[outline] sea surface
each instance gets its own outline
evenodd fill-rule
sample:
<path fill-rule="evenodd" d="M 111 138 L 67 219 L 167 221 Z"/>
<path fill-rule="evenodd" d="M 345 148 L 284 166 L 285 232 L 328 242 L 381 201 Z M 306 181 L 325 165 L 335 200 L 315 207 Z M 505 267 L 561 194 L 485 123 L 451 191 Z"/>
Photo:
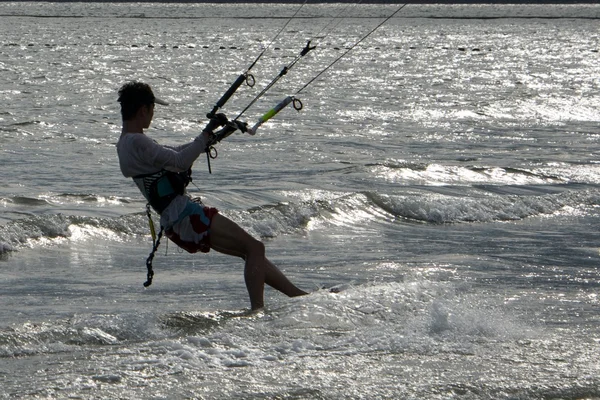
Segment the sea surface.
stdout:
<path fill-rule="evenodd" d="M 0 398 L 63 399 L 600 399 L 600 5 L 408 5 L 304 89 L 299 90 L 391 14 L 401 5 L 137 4 L 1 2 L 0 17 Z M 219 144 L 210 175 L 204 155 L 195 162 L 192 192 L 265 242 L 269 258 L 310 295 L 291 299 L 267 287 L 265 311 L 251 315 L 240 260 L 216 253 L 191 255 L 164 241 L 154 261 L 154 285 L 144 289 L 145 262 L 152 244 L 143 200 L 132 181 L 121 176 L 115 146 L 121 130 L 116 90 L 132 78 L 148 82 L 171 106 L 158 108 L 148 135 L 163 144 L 181 144 L 194 139 L 206 122 L 206 114 L 236 78 L 266 49 L 252 71 L 257 85 L 241 87 L 221 111 L 234 118 L 305 46 L 308 39 L 317 46 L 240 118 L 252 124 L 285 96 L 294 95 L 304 103 L 300 113 L 288 106 L 253 135 L 236 134 Z"/>

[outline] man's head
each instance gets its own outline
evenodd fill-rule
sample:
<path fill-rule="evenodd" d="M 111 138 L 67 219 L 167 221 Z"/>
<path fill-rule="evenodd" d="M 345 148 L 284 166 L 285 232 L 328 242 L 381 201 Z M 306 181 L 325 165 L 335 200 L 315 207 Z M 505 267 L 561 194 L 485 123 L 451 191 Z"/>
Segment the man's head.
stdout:
<path fill-rule="evenodd" d="M 118 101 L 121 105 L 121 111 L 122 119 L 125 121 L 133 119 L 141 108 L 145 107 L 149 110 L 153 109 L 155 103 L 163 105 L 169 104 L 155 97 L 149 85 L 141 82 L 132 81 L 125 84 L 119 89 L 118 94 L 119 94 Z"/>

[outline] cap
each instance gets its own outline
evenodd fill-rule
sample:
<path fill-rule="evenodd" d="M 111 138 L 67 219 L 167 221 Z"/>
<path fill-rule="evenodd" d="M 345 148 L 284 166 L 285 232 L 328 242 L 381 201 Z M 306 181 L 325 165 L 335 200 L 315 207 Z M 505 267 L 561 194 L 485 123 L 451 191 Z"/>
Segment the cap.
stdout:
<path fill-rule="evenodd" d="M 169 104 L 169 103 L 159 98 L 155 97 L 154 99 L 154 103 L 165 106 L 168 106 Z"/>
<path fill-rule="evenodd" d="M 119 96 L 118 101 L 123 105 L 128 105 L 135 108 L 141 105 L 148 105 L 153 103 L 167 106 L 169 103 L 155 96 L 149 85 L 138 81 L 132 81 L 123 85 L 119 90 Z"/>

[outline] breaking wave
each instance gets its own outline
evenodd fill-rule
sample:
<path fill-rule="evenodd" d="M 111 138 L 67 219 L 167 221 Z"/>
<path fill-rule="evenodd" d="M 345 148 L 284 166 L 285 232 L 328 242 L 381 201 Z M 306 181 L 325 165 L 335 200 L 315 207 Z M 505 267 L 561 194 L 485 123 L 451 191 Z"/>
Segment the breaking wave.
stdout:
<path fill-rule="evenodd" d="M 134 234 L 143 234 L 147 232 L 147 221 L 145 215 L 139 214 L 129 215 L 117 218 L 103 218 L 79 216 L 72 216 L 61 214 L 44 214 L 42 215 L 33 215 L 11 221 L 0 227 L 0 254 L 17 250 L 24 247 L 35 247 L 63 239 L 83 239 L 101 236 L 116 239 L 123 236 Z"/>
<path fill-rule="evenodd" d="M 600 184 L 600 164 L 595 165 L 585 164 L 552 163 L 526 168 L 504 167 L 485 167 L 469 165 L 452 165 L 417 163 L 391 159 L 386 161 L 366 165 L 372 175 L 389 183 L 436 186 L 437 185 L 473 185 L 477 184 L 498 185 L 546 185 L 551 184 L 555 185 L 579 183 L 592 184 Z M 456 160 L 462 162 L 478 161 L 477 157 L 461 157 Z"/>
<path fill-rule="evenodd" d="M 77 314 L 67 318 L 50 322 L 27 322 L 0 330 L 0 358 L 72 352 L 83 346 L 116 346 L 118 350 L 130 352 L 135 347 L 148 347 L 157 356 L 163 352 L 161 344 L 172 343 L 173 356 L 180 354 L 181 346 L 175 346 L 181 341 L 189 343 L 188 353 L 205 360 L 212 366 L 242 366 L 245 361 L 259 362 L 291 357 L 295 354 L 306 356 L 342 351 L 360 352 L 365 350 L 386 351 L 394 353 L 408 351 L 437 352 L 435 341 L 443 340 L 460 350 L 466 337 L 473 341 L 489 338 L 493 340 L 531 336 L 535 331 L 505 314 L 497 306 L 471 296 L 459 293 L 449 284 L 419 280 L 415 281 L 383 283 L 354 286 L 344 284 L 335 295 L 328 290 L 318 290 L 300 302 L 292 300 L 285 302 L 274 309 L 252 314 L 249 310 L 183 311 L 164 314 L 150 312 L 115 314 Z M 260 325 L 261 329 L 252 335 L 266 334 L 273 340 L 261 341 L 246 337 L 249 332 L 243 327 Z M 218 338 L 234 337 L 233 342 L 246 342 L 236 351 L 248 353 L 243 357 L 235 357 L 233 344 L 227 345 Z M 370 338 L 355 349 L 355 342 L 365 335 Z M 264 347 L 256 348 L 246 347 L 253 343 L 264 343 Z M 479 310 L 483 305 L 487 308 L 486 312 Z M 309 347 L 307 340 L 315 341 Z"/>
<path fill-rule="evenodd" d="M 565 185 L 553 186 L 545 194 L 541 188 L 523 187 L 501 188 L 493 186 L 471 187 L 410 187 L 400 188 L 394 193 L 365 192 L 339 193 L 313 191 L 292 201 L 269 204 L 240 211 L 222 210 L 226 215 L 240 224 L 252 234 L 262 238 L 273 238 L 281 235 L 302 234 L 314 230 L 364 226 L 370 223 L 393 224 L 409 221 L 433 224 L 464 223 L 489 223 L 522 220 L 528 218 L 542 216 L 595 214 L 599 212 L 600 200 L 600 190 L 589 186 Z M 23 247 L 36 247 L 53 241 L 68 240 L 83 240 L 97 237 L 118 240 L 128 236 L 149 234 L 147 219 L 143 212 L 116 217 L 95 217 L 58 214 L 37 214 L 10 221 L 0 227 L 0 254 L 16 250 Z M 44 200 L 26 199 L 25 203 L 36 202 Z"/>
<path fill-rule="evenodd" d="M 447 194 L 430 193 L 424 196 L 419 194 L 398 195 L 376 194 L 369 195 L 373 203 L 395 216 L 404 219 L 437 224 L 444 223 L 514 221 L 544 215 L 570 214 L 575 215 L 582 214 L 595 209 L 600 205 L 600 195 L 597 190 L 585 190 L 580 192 L 576 191 L 568 191 L 559 193 L 532 195 L 499 195 L 483 192 L 474 197 L 459 196 Z"/>

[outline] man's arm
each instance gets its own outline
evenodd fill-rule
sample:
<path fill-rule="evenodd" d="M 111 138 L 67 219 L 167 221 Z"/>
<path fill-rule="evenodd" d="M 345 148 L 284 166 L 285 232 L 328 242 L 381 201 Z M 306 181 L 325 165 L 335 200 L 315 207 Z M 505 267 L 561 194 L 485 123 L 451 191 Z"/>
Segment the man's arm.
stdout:
<path fill-rule="evenodd" d="M 210 133 L 204 132 L 199 135 L 191 142 L 180 146 L 174 147 L 162 146 L 150 140 L 151 144 L 145 151 L 145 158 L 149 161 L 156 167 L 162 169 L 166 169 L 175 172 L 187 171 L 192 166 L 194 162 L 206 149 Z"/>

